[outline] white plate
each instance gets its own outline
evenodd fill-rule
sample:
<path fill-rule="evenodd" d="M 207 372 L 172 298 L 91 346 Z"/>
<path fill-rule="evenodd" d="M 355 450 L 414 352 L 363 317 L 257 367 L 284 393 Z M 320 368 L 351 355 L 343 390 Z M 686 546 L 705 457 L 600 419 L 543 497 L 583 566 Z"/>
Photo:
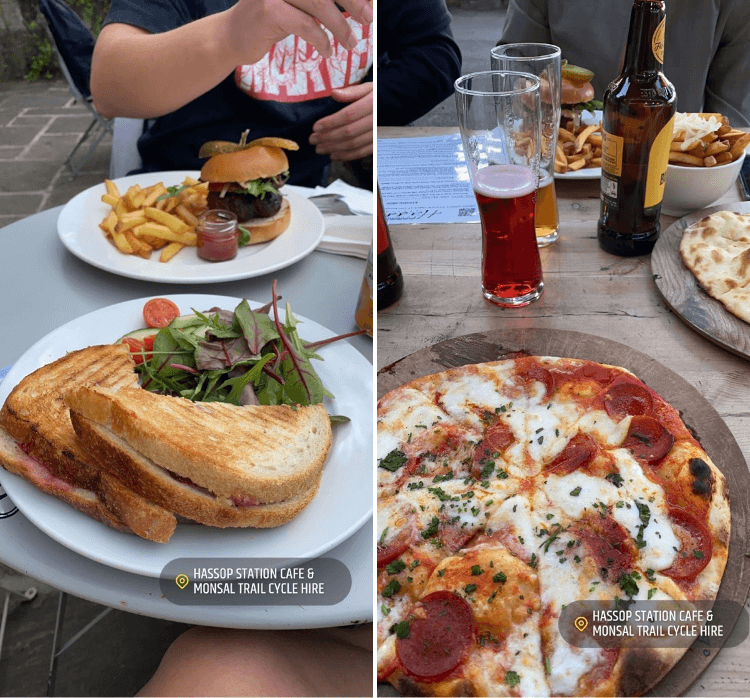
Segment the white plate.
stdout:
<path fill-rule="evenodd" d="M 271 242 L 241 248 L 236 258 L 225 262 L 208 262 L 199 258 L 194 248 L 185 248 L 167 263 L 159 263 L 157 252 L 149 259 L 121 253 L 105 237 L 98 225 L 112 209 L 100 199 L 106 192 L 105 184 L 101 183 L 78 194 L 64 207 L 58 219 L 58 235 L 67 249 L 82 260 L 94 266 L 118 275 L 142 280 L 189 284 L 219 282 L 256 277 L 289 266 L 311 253 L 319 243 L 324 233 L 324 220 L 319 210 L 304 197 L 292 191 L 282 191 L 289 199 L 291 209 L 291 221 L 288 229 Z M 135 183 L 145 187 L 161 182 L 168 186 L 179 185 L 186 176 L 199 177 L 199 172 L 177 171 L 133 175 L 114 180 L 122 193 Z"/>
<path fill-rule="evenodd" d="M 217 529 L 194 524 L 180 524 L 168 544 L 159 544 L 113 530 L 39 490 L 25 480 L 0 468 L 0 481 L 13 502 L 28 519 L 56 541 L 82 555 L 108 566 L 144 576 L 157 577 L 168 562 L 179 557 L 315 558 L 322 555 L 349 537 L 365 523 L 372 513 L 372 464 L 373 376 L 372 366 L 349 342 L 341 341 L 319 348 L 319 354 L 325 361 L 313 361 L 322 382 L 336 398 L 324 404 L 330 413 L 350 416 L 351 422 L 333 426 L 334 437 L 318 494 L 296 519 L 283 526 L 271 529 Z M 70 351 L 94 344 L 111 342 L 128 332 L 143 326 L 142 309 L 146 299 L 139 299 L 111 306 L 85 315 L 62 326 L 39 341 L 18 360 L 0 386 L 0 405 L 4 402 L 11 390 L 24 376 Z M 209 295 L 169 295 L 184 314 L 192 309 L 205 310 L 217 306 L 233 310 L 241 299 Z M 312 321 L 297 316 L 300 322 L 297 330 L 305 340 L 313 341 L 334 336 L 331 331 Z"/>
<path fill-rule="evenodd" d="M 568 180 L 586 180 L 599 179 L 601 176 L 601 168 L 581 168 L 583 169 L 565 173 L 554 173 L 555 179 Z M 582 115 L 582 122 L 587 125 L 599 123 L 602 119 L 602 110 L 595 110 L 593 114 L 588 111 L 584 111 Z"/>

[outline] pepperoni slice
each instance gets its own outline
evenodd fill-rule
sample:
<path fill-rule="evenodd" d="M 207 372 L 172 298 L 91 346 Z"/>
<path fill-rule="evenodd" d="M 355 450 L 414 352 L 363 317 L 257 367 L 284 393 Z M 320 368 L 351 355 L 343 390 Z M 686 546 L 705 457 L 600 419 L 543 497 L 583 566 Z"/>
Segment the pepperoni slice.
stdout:
<path fill-rule="evenodd" d="M 527 365 L 521 366 L 517 369 L 516 375 L 528 386 L 533 382 L 540 382 L 545 386 L 546 397 L 550 397 L 556 388 L 556 384 L 554 376 L 549 370 L 535 363 L 528 363 Z"/>
<path fill-rule="evenodd" d="M 475 640 L 475 632 L 473 616 L 471 608 L 465 600 L 452 592 L 443 590 L 425 596 L 420 603 L 419 617 L 409 622 L 409 637 L 397 641 L 397 655 L 406 673 L 418 681 L 427 682 L 435 682 L 444 679 L 465 660 L 471 647 Z"/>
<path fill-rule="evenodd" d="M 680 541 L 680 551 L 670 567 L 662 571 L 662 573 L 675 579 L 693 580 L 708 564 L 712 556 L 713 541 L 711 535 L 706 526 L 686 510 L 673 506 L 668 513 L 676 536 Z"/>
<path fill-rule="evenodd" d="M 630 450 L 634 457 L 649 462 L 655 462 L 664 457 L 671 449 L 674 442 L 674 436 L 654 418 L 649 416 L 636 416 L 632 418 L 628 433 L 621 447 Z"/>
<path fill-rule="evenodd" d="M 589 463 L 594 457 L 598 450 L 598 446 L 592 437 L 586 434 L 578 433 L 571 439 L 560 454 L 550 463 L 546 466 L 546 470 L 557 475 L 566 475 L 575 471 L 580 467 Z"/>
<path fill-rule="evenodd" d="M 651 414 L 653 407 L 653 400 L 650 392 L 643 386 L 635 383 L 622 381 L 614 384 L 609 387 L 604 396 L 604 407 L 611 418 L 620 420 L 629 415 L 638 416 Z"/>
<path fill-rule="evenodd" d="M 582 541 L 589 556 L 594 560 L 602 579 L 613 582 L 617 582 L 622 574 L 633 567 L 634 561 L 634 552 L 627 531 L 610 515 L 595 514 L 571 526 L 572 535 Z"/>
<path fill-rule="evenodd" d="M 510 427 L 506 422 L 499 421 L 493 423 L 487 428 L 484 439 L 476 446 L 473 457 L 473 464 L 471 470 L 472 476 L 476 479 L 481 479 L 482 472 L 489 461 L 494 459 L 514 442 L 515 437 Z"/>
<path fill-rule="evenodd" d="M 146 302 L 143 309 L 143 315 L 145 323 L 148 327 L 159 328 L 165 327 L 176 318 L 180 316 L 180 312 L 178 306 L 171 300 L 164 298 L 153 298 Z"/>
<path fill-rule="evenodd" d="M 377 567 L 380 568 L 390 563 L 406 551 L 409 543 L 409 535 L 406 530 L 402 530 L 395 538 L 384 545 L 378 544 L 377 549 Z"/>

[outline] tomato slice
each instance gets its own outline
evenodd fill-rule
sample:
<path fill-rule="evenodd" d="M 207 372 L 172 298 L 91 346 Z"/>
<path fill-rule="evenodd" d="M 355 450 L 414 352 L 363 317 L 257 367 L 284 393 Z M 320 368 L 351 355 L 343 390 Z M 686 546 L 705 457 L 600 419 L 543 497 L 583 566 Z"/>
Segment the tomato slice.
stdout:
<path fill-rule="evenodd" d="M 143 352 L 145 348 L 144 344 L 141 340 L 131 337 L 126 337 L 122 339 L 122 343 L 127 345 L 133 357 L 133 359 L 136 365 L 142 364 L 144 360 Z"/>
<path fill-rule="evenodd" d="M 466 659 L 470 648 L 475 640 L 475 629 L 472 610 L 465 600 L 451 591 L 443 590 L 425 596 L 420 603 L 421 608 L 420 617 L 409 621 L 409 636 L 398 640 L 396 645 L 397 655 L 406 673 L 418 681 L 433 682 L 439 681 L 446 677 Z"/>
<path fill-rule="evenodd" d="M 598 446 L 592 437 L 583 433 L 578 433 L 571 439 L 560 454 L 545 467 L 547 471 L 560 476 L 569 474 L 591 461 L 597 453 Z"/>
<path fill-rule="evenodd" d="M 674 436 L 660 423 L 655 418 L 648 416 L 634 416 L 631 421 L 630 427 L 627 435 L 621 447 L 630 450 L 634 457 L 649 462 L 655 462 L 664 457 L 671 449 L 674 442 Z"/>
<path fill-rule="evenodd" d="M 713 543 L 711 535 L 707 527 L 691 514 L 682 508 L 672 507 L 669 511 L 669 515 L 675 534 L 680 541 L 680 551 L 670 567 L 662 571 L 663 574 L 676 579 L 692 580 L 708 565 L 712 556 Z"/>
<path fill-rule="evenodd" d="M 165 327 L 176 318 L 180 316 L 180 311 L 177 305 L 171 300 L 164 298 L 153 298 L 146 302 L 143 309 L 143 315 L 145 323 L 148 327 L 157 328 Z"/>
<path fill-rule="evenodd" d="M 651 394 L 645 387 L 635 383 L 622 381 L 615 383 L 609 387 L 604 395 L 604 407 L 611 418 L 620 420 L 629 415 L 635 416 L 650 415 L 653 409 L 653 400 Z"/>

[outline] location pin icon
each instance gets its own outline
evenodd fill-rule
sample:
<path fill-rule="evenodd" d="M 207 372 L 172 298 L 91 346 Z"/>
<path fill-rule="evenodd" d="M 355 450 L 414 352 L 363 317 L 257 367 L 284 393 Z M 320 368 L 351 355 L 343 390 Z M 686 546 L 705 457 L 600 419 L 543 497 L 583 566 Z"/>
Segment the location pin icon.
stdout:
<path fill-rule="evenodd" d="M 179 574 L 176 578 L 175 581 L 178 587 L 183 590 L 186 588 L 190 581 L 187 575 L 183 574 Z"/>
<path fill-rule="evenodd" d="M 588 627 L 588 621 L 584 616 L 580 616 L 575 619 L 574 623 L 575 627 L 580 631 L 578 632 L 582 632 Z"/>

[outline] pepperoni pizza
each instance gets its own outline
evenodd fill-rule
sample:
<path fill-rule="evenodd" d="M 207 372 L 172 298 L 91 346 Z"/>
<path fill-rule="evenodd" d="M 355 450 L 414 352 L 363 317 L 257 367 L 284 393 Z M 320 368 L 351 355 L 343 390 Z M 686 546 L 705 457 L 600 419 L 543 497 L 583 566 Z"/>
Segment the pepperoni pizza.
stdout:
<path fill-rule="evenodd" d="M 420 378 L 385 395 L 378 404 L 378 677 L 409 695 L 639 695 L 657 682 L 679 659 L 685 649 L 576 648 L 562 639 L 557 622 L 565 605 L 578 600 L 704 600 L 715 599 L 727 559 L 730 528 L 729 501 L 725 479 L 680 417 L 676 409 L 626 369 L 582 360 L 545 357 L 523 357 L 497 362 L 465 366 Z"/>

